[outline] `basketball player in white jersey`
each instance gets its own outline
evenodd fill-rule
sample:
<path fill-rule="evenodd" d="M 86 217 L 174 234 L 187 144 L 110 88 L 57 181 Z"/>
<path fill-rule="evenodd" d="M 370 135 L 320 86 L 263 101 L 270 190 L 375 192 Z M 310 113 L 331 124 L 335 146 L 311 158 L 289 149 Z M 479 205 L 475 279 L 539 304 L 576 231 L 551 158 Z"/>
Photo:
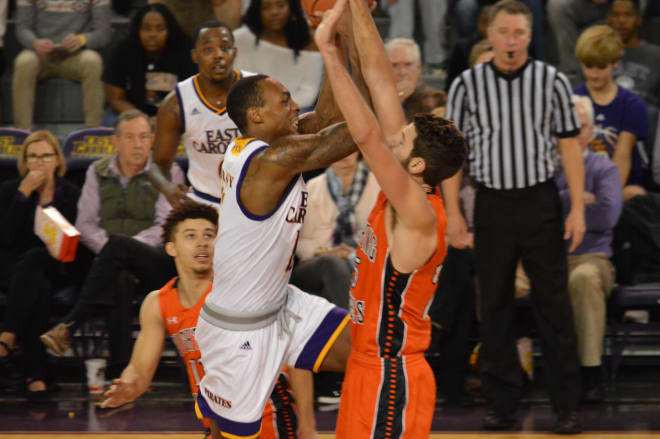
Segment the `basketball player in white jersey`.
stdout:
<path fill-rule="evenodd" d="M 225 104 L 227 92 L 238 79 L 251 74 L 233 69 L 233 62 L 236 52 L 232 33 L 229 27 L 217 21 L 209 21 L 199 26 L 195 31 L 191 57 L 198 67 L 199 73 L 177 84 L 174 90 L 164 100 L 158 112 L 153 155 L 154 165 L 150 172 L 152 182 L 168 199 L 174 207 L 186 194 L 197 201 L 213 204 L 219 203 L 218 167 L 230 142 L 240 134 L 236 126 L 227 115 Z M 169 170 L 181 141 L 185 147 L 189 162 L 188 179 L 193 187 L 189 189 L 184 185 L 175 185 L 170 179 Z"/>
<path fill-rule="evenodd" d="M 221 169 L 222 191 L 220 209 L 220 224 L 214 259 L 214 286 L 201 311 L 196 334 L 206 373 L 201 382 L 197 405 L 202 415 L 210 419 L 214 438 L 258 438 L 263 408 L 283 364 L 309 370 L 343 370 L 350 348 L 347 312 L 322 298 L 307 294 L 288 284 L 296 245 L 307 207 L 307 191 L 300 172 L 326 167 L 356 150 L 344 123 L 332 125 L 315 134 L 297 135 L 299 108 L 283 85 L 263 74 L 240 79 L 234 86 L 226 99 L 229 114 L 244 135 L 236 139 L 228 148 Z"/>
<path fill-rule="evenodd" d="M 226 112 L 226 97 L 233 84 L 241 78 L 254 74 L 233 69 L 233 63 L 236 53 L 232 31 L 225 24 L 215 21 L 209 21 L 197 27 L 193 40 L 192 60 L 198 65 L 199 73 L 179 83 L 163 102 L 158 112 L 153 153 L 154 166 L 149 170 L 152 183 L 165 195 L 174 207 L 185 196 L 217 207 L 220 198 L 219 167 L 227 147 L 241 133 Z M 318 110 L 307 114 L 300 122 L 300 132 L 316 132 L 333 121 L 342 120 L 335 106 L 328 86 L 323 86 L 317 104 Z M 193 188 L 172 183 L 169 170 L 181 141 L 185 147 L 189 163 L 187 177 Z"/>

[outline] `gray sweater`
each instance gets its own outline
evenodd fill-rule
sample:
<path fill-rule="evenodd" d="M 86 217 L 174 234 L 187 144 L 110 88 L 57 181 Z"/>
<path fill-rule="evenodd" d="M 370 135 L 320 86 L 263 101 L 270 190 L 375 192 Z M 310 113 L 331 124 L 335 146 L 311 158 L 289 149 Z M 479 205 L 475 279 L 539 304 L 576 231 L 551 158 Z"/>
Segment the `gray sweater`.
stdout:
<path fill-rule="evenodd" d="M 69 34 L 84 34 L 87 40 L 86 47 L 92 49 L 100 49 L 110 42 L 111 34 L 111 19 L 110 0 L 18 0 L 16 15 L 16 34 L 19 41 L 24 48 L 31 49 L 33 40 L 45 38 L 51 40 L 56 44 Z"/>

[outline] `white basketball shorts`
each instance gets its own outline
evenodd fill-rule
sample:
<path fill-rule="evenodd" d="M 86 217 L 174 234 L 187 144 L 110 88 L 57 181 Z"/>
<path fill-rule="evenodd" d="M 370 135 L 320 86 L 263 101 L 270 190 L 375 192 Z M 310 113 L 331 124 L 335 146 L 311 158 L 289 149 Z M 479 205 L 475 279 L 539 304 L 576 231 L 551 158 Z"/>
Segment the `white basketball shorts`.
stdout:
<path fill-rule="evenodd" d="M 263 411 L 283 365 L 290 365 L 296 368 L 317 371 L 328 352 L 349 320 L 347 311 L 337 307 L 323 298 L 305 293 L 291 285 L 286 307 L 300 318 L 290 320 L 291 334 L 280 333 L 277 320 L 265 328 L 247 331 L 234 331 L 220 328 L 209 323 L 201 317 L 198 321 L 195 336 L 201 352 L 205 375 L 201 381 L 196 407 L 197 415 L 215 420 L 225 436 L 232 438 L 255 438 L 259 435 Z"/>

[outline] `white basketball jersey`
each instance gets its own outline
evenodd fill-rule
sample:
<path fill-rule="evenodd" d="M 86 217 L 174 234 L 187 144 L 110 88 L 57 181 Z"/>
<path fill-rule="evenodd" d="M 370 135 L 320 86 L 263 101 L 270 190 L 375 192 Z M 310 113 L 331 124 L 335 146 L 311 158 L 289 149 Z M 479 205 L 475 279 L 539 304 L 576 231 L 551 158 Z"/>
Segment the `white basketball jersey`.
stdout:
<path fill-rule="evenodd" d="M 275 209 L 268 215 L 258 216 L 251 213 L 241 204 L 239 195 L 244 176 L 253 157 L 268 146 L 265 142 L 252 138 L 239 137 L 230 146 L 221 167 L 222 193 L 220 208 L 219 231 L 215 243 L 213 288 L 206 300 L 217 306 L 234 311 L 257 311 L 272 306 L 283 299 L 290 277 L 295 249 L 307 208 L 308 198 L 306 187 L 301 175 L 294 178 Z"/>
<path fill-rule="evenodd" d="M 214 107 L 203 95 L 199 86 L 197 74 L 177 84 L 175 88 L 181 110 L 182 134 L 181 138 L 189 160 L 188 179 L 195 190 L 220 199 L 219 172 L 219 165 L 228 146 L 240 133 L 234 122 L 229 118 L 226 107 L 220 108 Z M 235 70 L 238 79 L 253 75 L 253 73 Z"/>

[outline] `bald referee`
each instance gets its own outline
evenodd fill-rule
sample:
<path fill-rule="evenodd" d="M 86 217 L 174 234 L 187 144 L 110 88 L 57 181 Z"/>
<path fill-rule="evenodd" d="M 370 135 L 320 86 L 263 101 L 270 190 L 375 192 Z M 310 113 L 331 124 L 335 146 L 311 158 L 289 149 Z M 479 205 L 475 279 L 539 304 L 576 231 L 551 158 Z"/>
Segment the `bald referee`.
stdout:
<path fill-rule="evenodd" d="M 493 6 L 489 20 L 488 37 L 494 47 L 494 60 L 465 71 L 451 84 L 446 114 L 466 136 L 469 149 L 468 157 L 469 173 L 478 185 L 475 208 L 475 252 L 480 291 L 480 304 L 482 331 L 481 374 L 489 407 L 482 423 L 485 429 L 510 429 L 516 424 L 515 413 L 521 394 L 522 380 L 515 342 L 514 276 L 517 260 L 521 259 L 532 285 L 532 306 L 543 351 L 547 388 L 558 420 L 552 431 L 561 434 L 576 434 L 582 430 L 577 413 L 580 391 L 580 383 L 575 331 L 567 287 L 567 244 L 573 250 L 582 240 L 585 230 L 583 193 L 584 177 L 581 152 L 575 138 L 580 129 L 572 107 L 569 81 L 554 68 L 529 58 L 527 51 L 531 37 L 532 16 L 526 6 L 515 0 L 502 0 Z M 448 223 L 449 242 L 453 247 L 462 248 L 470 244 L 466 223 L 459 210 L 459 188 L 461 175 L 443 182 Z M 553 178 L 557 165 L 555 158 L 558 150 L 566 173 L 572 205 L 564 225 L 562 218 L 561 205 Z"/>

